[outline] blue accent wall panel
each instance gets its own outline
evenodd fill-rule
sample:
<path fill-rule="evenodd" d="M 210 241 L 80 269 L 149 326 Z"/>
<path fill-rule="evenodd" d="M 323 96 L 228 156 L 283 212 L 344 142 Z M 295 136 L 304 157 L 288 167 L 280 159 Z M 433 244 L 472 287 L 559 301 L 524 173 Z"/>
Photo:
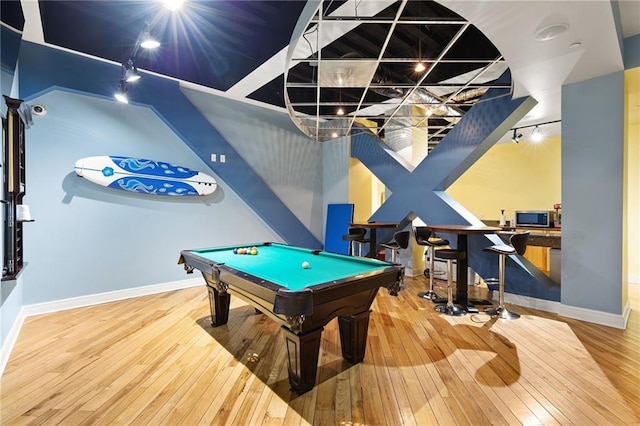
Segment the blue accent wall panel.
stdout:
<path fill-rule="evenodd" d="M 146 75 L 129 94 L 137 103 L 151 107 L 165 122 L 203 161 L 208 162 L 212 152 L 225 153 L 226 164 L 213 170 L 288 243 L 313 248 L 321 248 L 321 243 L 282 202 L 237 152 L 188 100 L 180 90 L 178 82 L 151 75 Z M 93 94 L 110 99 L 121 72 L 120 67 L 59 51 L 30 43 L 24 43 L 20 54 L 21 70 L 20 91 L 23 98 L 35 97 L 56 88 Z M 47 69 L 46 74 L 40 71 Z"/>
<path fill-rule="evenodd" d="M 562 92 L 562 256 L 562 304 L 566 305 L 618 314 L 622 314 L 622 277 L 623 213 L 620 207 L 623 206 L 624 158 L 624 71 L 564 86 Z"/>
<path fill-rule="evenodd" d="M 0 26 L 0 68 L 4 71 L 10 74 L 14 74 L 17 62 L 21 41 L 21 34 L 4 26 Z"/>

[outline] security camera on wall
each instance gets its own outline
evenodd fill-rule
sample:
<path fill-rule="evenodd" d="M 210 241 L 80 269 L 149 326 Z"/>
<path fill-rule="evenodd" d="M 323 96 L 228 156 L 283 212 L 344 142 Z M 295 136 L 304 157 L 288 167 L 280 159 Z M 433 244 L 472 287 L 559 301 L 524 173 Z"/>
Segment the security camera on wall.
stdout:
<path fill-rule="evenodd" d="M 32 114 L 38 116 L 42 116 L 46 114 L 47 112 L 46 107 L 42 105 L 36 104 L 31 106 L 31 110 Z"/>

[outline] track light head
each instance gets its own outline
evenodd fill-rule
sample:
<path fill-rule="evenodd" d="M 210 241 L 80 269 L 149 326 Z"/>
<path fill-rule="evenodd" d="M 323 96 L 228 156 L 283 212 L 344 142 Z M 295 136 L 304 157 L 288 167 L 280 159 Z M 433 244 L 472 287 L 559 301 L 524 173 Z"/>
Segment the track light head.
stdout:
<path fill-rule="evenodd" d="M 121 80 L 118 89 L 114 95 L 115 99 L 122 103 L 127 104 L 128 104 L 127 89 L 125 80 Z"/>
<path fill-rule="evenodd" d="M 517 129 L 514 129 L 513 132 L 512 141 L 517 144 L 522 136 L 522 134 L 521 133 L 517 133 Z"/>
<path fill-rule="evenodd" d="M 145 30 L 142 34 L 140 40 L 140 46 L 145 49 L 154 49 L 160 46 L 160 42 L 153 38 L 148 30 Z"/>
<path fill-rule="evenodd" d="M 123 64 L 123 79 L 129 83 L 134 82 L 140 79 L 141 77 L 137 70 L 137 68 L 134 64 L 133 60 L 129 59 L 126 63 Z"/>

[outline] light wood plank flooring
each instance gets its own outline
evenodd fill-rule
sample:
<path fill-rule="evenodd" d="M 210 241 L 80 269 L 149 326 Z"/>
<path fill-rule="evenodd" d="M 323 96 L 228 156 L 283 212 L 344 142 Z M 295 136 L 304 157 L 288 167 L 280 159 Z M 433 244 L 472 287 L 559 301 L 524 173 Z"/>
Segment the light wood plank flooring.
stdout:
<path fill-rule="evenodd" d="M 233 301 L 228 325 L 212 329 L 205 286 L 28 318 L 1 379 L 0 424 L 81 425 L 198 425 L 202 424 L 289 425 L 489 425 L 621 425 L 640 424 L 640 285 L 631 286 L 633 311 L 626 331 L 566 319 L 537 310 L 512 307 L 524 316 L 515 321 L 492 320 L 484 314 L 451 318 L 434 313 L 431 302 L 416 298 L 416 293 L 426 288 L 425 278 L 407 278 L 407 288 L 396 298 L 381 289 L 373 306 L 365 362 L 353 366 L 342 360 L 336 320 L 329 323 L 323 334 L 316 388 L 300 397 L 289 391 L 284 344 L 278 325 L 237 299 Z"/>

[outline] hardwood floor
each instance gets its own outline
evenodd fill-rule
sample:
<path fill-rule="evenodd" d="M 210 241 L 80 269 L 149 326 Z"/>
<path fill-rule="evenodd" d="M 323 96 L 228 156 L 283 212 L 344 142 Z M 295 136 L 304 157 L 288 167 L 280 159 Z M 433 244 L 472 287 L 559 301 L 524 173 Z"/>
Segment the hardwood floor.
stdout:
<path fill-rule="evenodd" d="M 394 298 L 381 289 L 372 308 L 367 350 L 364 362 L 354 366 L 342 360 L 336 319 L 323 332 L 317 387 L 300 397 L 289 392 L 284 341 L 278 325 L 237 299 L 233 301 L 228 325 L 212 329 L 205 286 L 27 318 L 0 383 L 0 424 L 195 425 L 199 424 L 434 425 L 530 424 L 603 425 L 640 424 L 640 285 L 630 285 L 633 312 L 625 331 L 563 318 L 544 312 L 513 306 L 523 317 L 515 321 L 494 320 L 482 314 L 448 318 L 433 311 L 432 304 L 415 296 L 426 287 L 426 280 L 407 278 L 407 288 Z"/>

